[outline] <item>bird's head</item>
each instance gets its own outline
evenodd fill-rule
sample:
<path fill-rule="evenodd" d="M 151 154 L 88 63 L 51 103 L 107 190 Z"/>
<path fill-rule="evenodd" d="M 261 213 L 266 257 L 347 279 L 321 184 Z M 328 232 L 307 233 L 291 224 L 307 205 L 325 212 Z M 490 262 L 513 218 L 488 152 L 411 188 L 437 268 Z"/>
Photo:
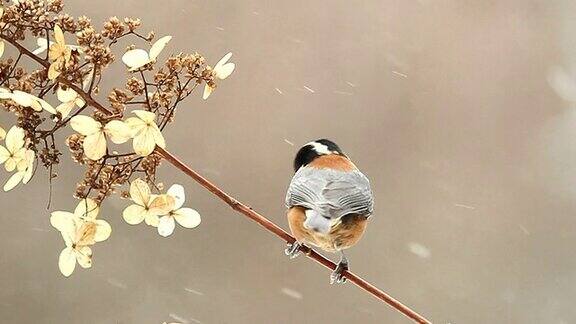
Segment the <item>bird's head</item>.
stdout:
<path fill-rule="evenodd" d="M 305 166 L 309 164 L 315 159 L 321 156 L 326 155 L 335 154 L 339 155 L 346 156 L 337 144 L 327 139 L 321 139 L 308 143 L 301 147 L 296 156 L 294 160 L 294 171 L 297 171 L 300 167 Z"/>

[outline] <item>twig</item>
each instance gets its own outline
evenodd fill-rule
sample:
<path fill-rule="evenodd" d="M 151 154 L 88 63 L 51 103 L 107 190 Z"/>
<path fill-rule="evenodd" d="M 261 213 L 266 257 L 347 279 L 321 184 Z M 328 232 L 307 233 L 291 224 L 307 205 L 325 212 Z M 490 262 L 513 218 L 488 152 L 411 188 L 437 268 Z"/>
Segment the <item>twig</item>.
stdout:
<path fill-rule="evenodd" d="M 189 167 L 172 154 L 157 146 L 156 150 L 169 162 L 223 201 L 233 209 L 241 213 L 256 222 L 270 232 L 281 238 L 288 243 L 295 243 L 295 238 L 265 217 L 256 212 L 251 208 L 235 199 L 218 187 Z M 416 322 L 427 324 L 431 322 L 400 302 L 352 272 L 345 270 L 344 275 L 347 279 L 366 291 L 389 305 Z M 304 246 L 300 250 L 305 253 L 308 257 L 316 261 L 326 267 L 332 270 L 336 269 L 336 264 L 309 248 Z"/>

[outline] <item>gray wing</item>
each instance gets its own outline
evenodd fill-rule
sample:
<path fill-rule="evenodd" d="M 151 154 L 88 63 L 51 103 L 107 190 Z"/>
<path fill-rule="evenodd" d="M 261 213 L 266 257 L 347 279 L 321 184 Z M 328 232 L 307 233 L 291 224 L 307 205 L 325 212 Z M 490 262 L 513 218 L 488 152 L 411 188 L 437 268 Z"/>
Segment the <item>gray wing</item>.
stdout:
<path fill-rule="evenodd" d="M 287 207 L 300 206 L 318 211 L 323 215 L 331 218 L 336 219 L 348 214 L 357 214 L 369 216 L 373 213 L 373 197 L 368 179 L 359 171 L 346 172 L 327 169 L 319 169 L 307 167 L 301 167 L 294 176 L 290 184 L 286 197 L 286 203 Z"/>

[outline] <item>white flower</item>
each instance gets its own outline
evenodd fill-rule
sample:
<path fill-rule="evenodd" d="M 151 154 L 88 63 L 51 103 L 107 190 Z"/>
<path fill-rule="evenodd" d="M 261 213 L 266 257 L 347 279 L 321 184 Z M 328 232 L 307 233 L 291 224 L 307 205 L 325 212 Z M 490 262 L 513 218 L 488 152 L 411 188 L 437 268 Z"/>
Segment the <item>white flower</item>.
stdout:
<path fill-rule="evenodd" d="M 229 53 L 222 57 L 218 62 L 213 69 L 212 73 L 214 74 L 215 78 L 222 80 L 226 79 L 227 77 L 231 75 L 235 68 L 235 63 L 228 63 L 228 61 L 231 57 L 233 53 Z M 211 94 L 215 88 L 206 83 L 204 90 L 203 99 L 207 99 Z"/>
<path fill-rule="evenodd" d="M 107 146 L 106 139 L 110 139 L 114 144 L 123 144 L 131 138 L 131 130 L 123 121 L 113 120 L 109 122 L 104 126 L 99 122 L 88 116 L 79 115 L 74 117 L 70 121 L 71 127 L 76 131 L 85 136 L 83 143 L 83 146 L 86 156 L 92 160 L 98 160 L 103 157 L 106 153 Z"/>
<path fill-rule="evenodd" d="M 73 89 L 69 87 L 65 90 L 60 86 L 57 91 L 57 97 L 61 104 L 56 107 L 56 111 L 61 114 L 62 118 L 66 118 L 75 107 L 81 107 L 85 105 L 85 102 L 81 96 L 76 93 Z"/>
<path fill-rule="evenodd" d="M 185 196 L 184 189 L 181 185 L 175 184 L 169 188 L 167 194 L 175 199 L 175 203 L 173 209 L 168 214 L 161 217 L 160 218 L 158 226 L 158 233 L 162 236 L 166 237 L 172 234 L 175 228 L 175 222 L 186 228 L 193 228 L 199 225 L 201 221 L 199 213 L 193 209 L 189 208 L 182 208 L 185 201 Z"/>
<path fill-rule="evenodd" d="M 107 239 L 111 233 L 111 226 L 104 220 L 96 219 L 99 211 L 98 205 L 92 199 L 88 198 L 80 201 L 73 213 L 62 211 L 56 211 L 51 214 L 50 221 L 53 227 L 59 230 L 65 242 L 66 246 L 60 254 L 58 263 L 61 273 L 67 277 L 71 275 L 75 268 L 76 262 L 83 268 L 90 268 L 92 264 L 92 251 L 90 246 Z"/>
<path fill-rule="evenodd" d="M 93 222 L 98 227 L 94 237 L 95 242 L 105 241 L 110 235 L 111 229 L 110 225 L 104 220 L 96 219 L 99 213 L 100 209 L 97 203 L 92 198 L 87 198 L 81 200 L 76 207 L 73 213 L 62 211 L 56 211 L 51 214 L 51 225 L 62 232 L 62 226 L 64 226 L 71 221 L 78 223 L 85 222 Z"/>
<path fill-rule="evenodd" d="M 6 147 L 0 145 L 0 163 L 4 163 L 5 169 L 10 172 L 17 170 L 8 180 L 3 187 L 4 192 L 11 190 L 21 182 L 24 184 L 28 183 L 32 176 L 34 170 L 35 152 L 25 148 L 25 130 L 17 126 L 13 126 L 6 135 L 5 141 Z"/>
<path fill-rule="evenodd" d="M 172 196 L 166 195 L 152 195 L 149 186 L 142 179 L 137 179 L 131 183 L 130 190 L 130 196 L 134 203 L 123 210 L 123 217 L 126 222 L 132 225 L 140 224 L 143 221 L 152 226 L 158 226 L 160 215 L 164 215 L 174 208 L 175 200 Z"/>
<path fill-rule="evenodd" d="M 24 158 L 18 163 L 17 168 L 17 172 L 12 175 L 5 184 L 3 188 L 4 191 L 10 191 L 20 183 L 27 184 L 32 177 L 34 169 L 35 154 L 34 150 L 26 149 L 24 153 Z"/>
<path fill-rule="evenodd" d="M 6 135 L 5 141 L 6 147 L 0 145 L 0 164 L 4 163 L 6 171 L 10 172 L 14 171 L 19 163 L 24 160 L 26 151 L 25 147 L 25 130 L 17 126 L 13 126 Z"/>
<path fill-rule="evenodd" d="M 12 92 L 4 88 L 0 88 L 0 100 L 5 99 L 9 99 L 13 101 L 17 104 L 22 106 L 31 108 L 34 110 L 39 112 L 43 110 L 43 109 L 52 114 L 56 114 L 56 110 L 49 103 L 44 100 L 33 95 L 19 90 L 15 90 Z"/>
<path fill-rule="evenodd" d="M 133 113 L 135 113 L 137 117 L 128 118 L 125 123 L 130 126 L 134 136 L 133 143 L 133 148 L 136 153 L 141 156 L 146 156 L 152 153 L 156 145 L 162 148 L 166 147 L 165 140 L 155 121 L 155 115 L 154 113 L 142 110 L 134 110 Z"/>
<path fill-rule="evenodd" d="M 49 68 L 48 73 L 48 77 L 51 81 L 55 79 L 60 75 L 66 64 L 70 61 L 71 57 L 71 49 L 65 44 L 65 40 L 63 32 L 59 26 L 55 24 L 54 29 L 54 33 L 55 43 L 51 44 L 49 48 L 49 58 L 52 62 Z"/>
<path fill-rule="evenodd" d="M 164 36 L 156 41 L 151 47 L 149 53 L 142 49 L 133 49 L 126 52 L 122 57 L 122 61 L 129 67 L 130 71 L 136 70 L 150 63 L 155 62 L 158 56 L 165 47 L 170 40 L 171 40 L 172 36 Z"/>
<path fill-rule="evenodd" d="M 48 43 L 47 39 L 40 36 L 37 40 L 37 44 L 38 48 L 37 48 L 33 51 L 32 52 L 33 54 L 38 55 L 46 51 L 51 45 L 55 44 L 55 43 L 51 41 Z M 66 44 L 66 46 L 72 50 L 75 50 L 79 52 L 82 52 L 82 47 L 73 45 Z"/>

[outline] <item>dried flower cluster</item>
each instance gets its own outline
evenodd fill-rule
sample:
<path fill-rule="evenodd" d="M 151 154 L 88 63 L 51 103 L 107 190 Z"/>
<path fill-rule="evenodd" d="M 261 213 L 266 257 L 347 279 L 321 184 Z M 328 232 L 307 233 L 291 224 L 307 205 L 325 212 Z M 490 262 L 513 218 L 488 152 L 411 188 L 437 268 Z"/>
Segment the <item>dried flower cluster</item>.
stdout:
<path fill-rule="evenodd" d="M 162 130 L 174 120 L 177 108 L 198 86 L 204 84 L 203 98 L 207 99 L 216 87 L 216 81 L 225 79 L 233 72 L 235 65 L 229 62 L 231 53 L 224 56 L 213 68 L 207 65 L 204 57 L 197 53 L 180 53 L 171 55 L 162 62 L 160 57 L 173 37 L 165 36 L 156 40 L 153 31 L 142 35 L 140 19 L 111 17 L 99 31 L 86 16 L 76 18 L 64 13 L 62 0 L 14 0 L 9 3 L 0 1 L 0 107 L 17 118 L 15 125 L 0 127 L 0 140 L 5 142 L 0 147 L 0 162 L 11 175 L 4 187 L 6 191 L 30 181 L 39 165 L 45 167 L 51 180 L 57 177 L 55 170 L 61 159 L 63 150 L 55 135 L 69 126 L 75 133 L 69 136 L 65 142 L 73 161 L 86 168 L 84 178 L 79 181 L 73 196 L 80 200 L 74 213 L 52 212 L 51 224 L 61 232 L 66 245 L 59 258 L 60 271 L 67 277 L 72 273 L 77 262 L 83 268 L 92 267 L 92 245 L 108 238 L 111 232 L 110 224 L 97 218 L 99 207 L 106 198 L 115 193 L 132 200 L 133 204 L 125 209 L 122 216 L 130 224 L 145 223 L 156 228 L 161 236 L 170 236 L 177 223 L 186 228 L 196 227 L 201 221 L 197 211 L 183 207 L 185 193 L 181 185 L 172 185 L 165 194 L 156 178 L 156 171 L 162 159 L 155 149 L 167 146 Z M 128 71 L 129 77 L 122 86 L 109 90 L 106 106 L 95 99 L 95 95 L 101 92 L 100 85 L 110 64 L 115 64 L 118 55 Z M 33 60 L 33 65 L 21 63 L 23 56 Z M 30 38 L 34 40 L 35 48 L 27 48 Z M 124 50 L 118 47 L 122 41 L 127 46 Z M 15 57 L 5 57 L 7 52 L 15 53 Z M 137 42 L 142 48 L 129 44 Z"/>

